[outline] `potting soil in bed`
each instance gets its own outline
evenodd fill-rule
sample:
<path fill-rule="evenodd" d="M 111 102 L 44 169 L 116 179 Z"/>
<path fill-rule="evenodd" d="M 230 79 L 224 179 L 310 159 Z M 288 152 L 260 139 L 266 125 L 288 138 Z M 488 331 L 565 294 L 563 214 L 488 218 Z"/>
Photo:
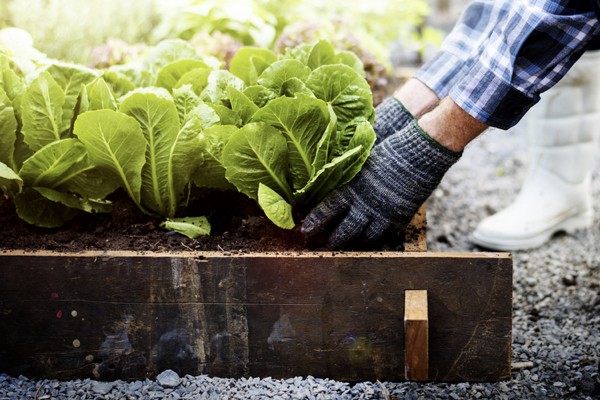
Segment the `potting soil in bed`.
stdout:
<path fill-rule="evenodd" d="M 59 228 L 42 228 L 30 225 L 17 216 L 13 202 L 0 194 L 0 250 L 48 250 L 70 252 L 89 250 L 120 250 L 168 252 L 185 251 L 246 251 L 250 252 L 277 251 L 327 250 L 322 241 L 315 240 L 309 241 L 300 233 L 300 223 L 292 230 L 280 229 L 267 219 L 255 203 L 243 195 L 238 196 L 229 192 L 212 192 L 201 196 L 199 200 L 189 208 L 196 215 L 206 215 L 211 223 L 211 235 L 190 239 L 180 234 L 160 228 L 160 222 L 141 213 L 130 200 L 116 196 L 112 214 L 90 214 L 84 213 Z M 419 230 L 411 226 L 407 231 L 407 237 L 409 241 L 419 236 Z M 401 241 L 396 240 L 396 245 L 386 247 L 382 250 L 403 250 L 403 245 Z"/>

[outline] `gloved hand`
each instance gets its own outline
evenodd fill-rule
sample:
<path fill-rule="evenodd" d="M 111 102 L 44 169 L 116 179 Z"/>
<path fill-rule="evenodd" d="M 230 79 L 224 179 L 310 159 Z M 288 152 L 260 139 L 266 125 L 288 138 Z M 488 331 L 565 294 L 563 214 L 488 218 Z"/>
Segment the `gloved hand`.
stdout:
<path fill-rule="evenodd" d="M 373 126 L 377 137 L 376 144 L 402 129 L 415 118 L 413 116 L 396 97 L 388 97 L 375 108 L 375 120 Z"/>
<path fill-rule="evenodd" d="M 374 147 L 362 170 L 351 182 L 328 195 L 319 205 L 312 210 L 304 220 L 301 227 L 302 232 L 310 237 L 325 234 L 328 238 L 328 247 L 335 249 L 354 248 L 372 248 L 382 245 L 387 238 L 401 235 L 414 215 L 437 186 L 448 169 L 460 158 L 461 154 L 444 148 L 430 137 L 413 121 L 403 129 L 393 134 Z"/>

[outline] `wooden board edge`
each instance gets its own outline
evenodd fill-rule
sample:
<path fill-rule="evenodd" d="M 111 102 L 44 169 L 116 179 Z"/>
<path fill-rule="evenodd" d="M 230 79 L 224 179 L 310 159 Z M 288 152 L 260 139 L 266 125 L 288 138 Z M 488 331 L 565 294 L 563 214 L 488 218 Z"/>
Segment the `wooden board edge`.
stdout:
<path fill-rule="evenodd" d="M 512 259 L 512 254 L 505 252 L 389 252 L 382 251 L 368 252 L 345 252 L 327 251 L 315 252 L 311 251 L 299 252 L 253 252 L 233 251 L 229 252 L 209 251 L 154 252 L 120 251 L 122 250 L 67 252 L 62 251 L 42 250 L 29 251 L 25 250 L 0 250 L 0 257 L 30 256 L 35 257 L 80 257 L 103 258 L 128 257 L 173 258 L 225 258 L 229 257 L 236 258 L 254 258 L 258 257 L 271 258 L 291 257 L 306 258 L 424 258 L 453 258 L 476 259 L 486 258 L 499 259 Z"/>

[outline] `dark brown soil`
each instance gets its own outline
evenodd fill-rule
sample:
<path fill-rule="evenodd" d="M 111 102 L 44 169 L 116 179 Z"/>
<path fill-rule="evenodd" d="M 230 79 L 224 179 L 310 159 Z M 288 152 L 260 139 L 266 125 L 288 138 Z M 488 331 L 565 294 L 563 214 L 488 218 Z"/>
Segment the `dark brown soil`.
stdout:
<path fill-rule="evenodd" d="M 155 220 L 140 212 L 132 202 L 124 198 L 114 199 L 114 206 L 112 214 L 82 214 L 62 227 L 52 229 L 35 227 L 24 222 L 17 216 L 12 201 L 0 195 L 0 249 L 48 250 L 63 251 L 105 250 L 164 251 L 215 251 L 247 249 L 248 251 L 277 250 L 293 246 L 296 250 L 299 245 L 299 232 L 279 229 L 260 215 L 260 211 L 251 200 L 245 197 L 215 192 L 204 196 L 189 215 L 206 215 L 211 222 L 212 234 L 195 240 L 160 228 L 160 220 Z"/>
<path fill-rule="evenodd" d="M 62 227 L 50 229 L 36 227 L 26 223 L 17 216 L 12 201 L 0 194 L 0 250 L 48 250 L 70 252 L 89 250 L 120 250 L 168 252 L 185 251 L 245 251 L 249 252 L 278 251 L 328 250 L 315 241 L 309 243 L 299 230 L 299 226 L 290 231 L 278 228 L 266 218 L 255 202 L 242 195 L 215 191 L 203 194 L 195 203 L 190 205 L 187 215 L 206 215 L 211 223 L 211 235 L 193 239 L 160 228 L 160 222 L 142 214 L 132 202 L 125 198 L 114 198 L 114 208 L 112 214 L 82 214 Z"/>

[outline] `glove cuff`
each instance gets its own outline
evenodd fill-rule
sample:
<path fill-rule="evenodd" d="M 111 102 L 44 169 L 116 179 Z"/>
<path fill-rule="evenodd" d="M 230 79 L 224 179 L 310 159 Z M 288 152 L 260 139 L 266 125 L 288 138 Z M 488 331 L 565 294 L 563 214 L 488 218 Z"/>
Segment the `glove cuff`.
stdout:
<path fill-rule="evenodd" d="M 462 152 L 458 153 L 448 149 L 437 142 L 421 129 L 415 120 L 399 132 L 391 136 L 380 144 L 379 148 L 374 149 L 375 154 L 379 153 L 387 159 L 390 167 L 402 165 L 403 173 L 414 174 L 416 183 L 423 186 L 430 187 L 437 186 L 443 175 L 461 156 Z"/>
<path fill-rule="evenodd" d="M 374 129 L 377 135 L 377 139 L 376 143 L 382 141 L 388 137 L 402 129 L 409 123 L 415 119 L 414 117 L 398 99 L 392 96 L 386 99 L 376 107 L 375 114 Z"/>
<path fill-rule="evenodd" d="M 384 218 L 392 220 L 399 219 L 390 215 L 402 215 L 406 218 L 412 217 L 422 203 L 426 200 L 439 184 L 448 169 L 459 159 L 461 155 L 445 148 L 436 142 L 422 131 L 415 121 L 374 147 L 363 169 L 361 180 L 352 186 L 356 198 L 368 193 L 368 204 L 364 203 L 362 207 L 369 210 L 374 215 L 380 215 L 391 214 Z M 395 199 L 394 208 L 390 210 L 389 199 Z"/>

